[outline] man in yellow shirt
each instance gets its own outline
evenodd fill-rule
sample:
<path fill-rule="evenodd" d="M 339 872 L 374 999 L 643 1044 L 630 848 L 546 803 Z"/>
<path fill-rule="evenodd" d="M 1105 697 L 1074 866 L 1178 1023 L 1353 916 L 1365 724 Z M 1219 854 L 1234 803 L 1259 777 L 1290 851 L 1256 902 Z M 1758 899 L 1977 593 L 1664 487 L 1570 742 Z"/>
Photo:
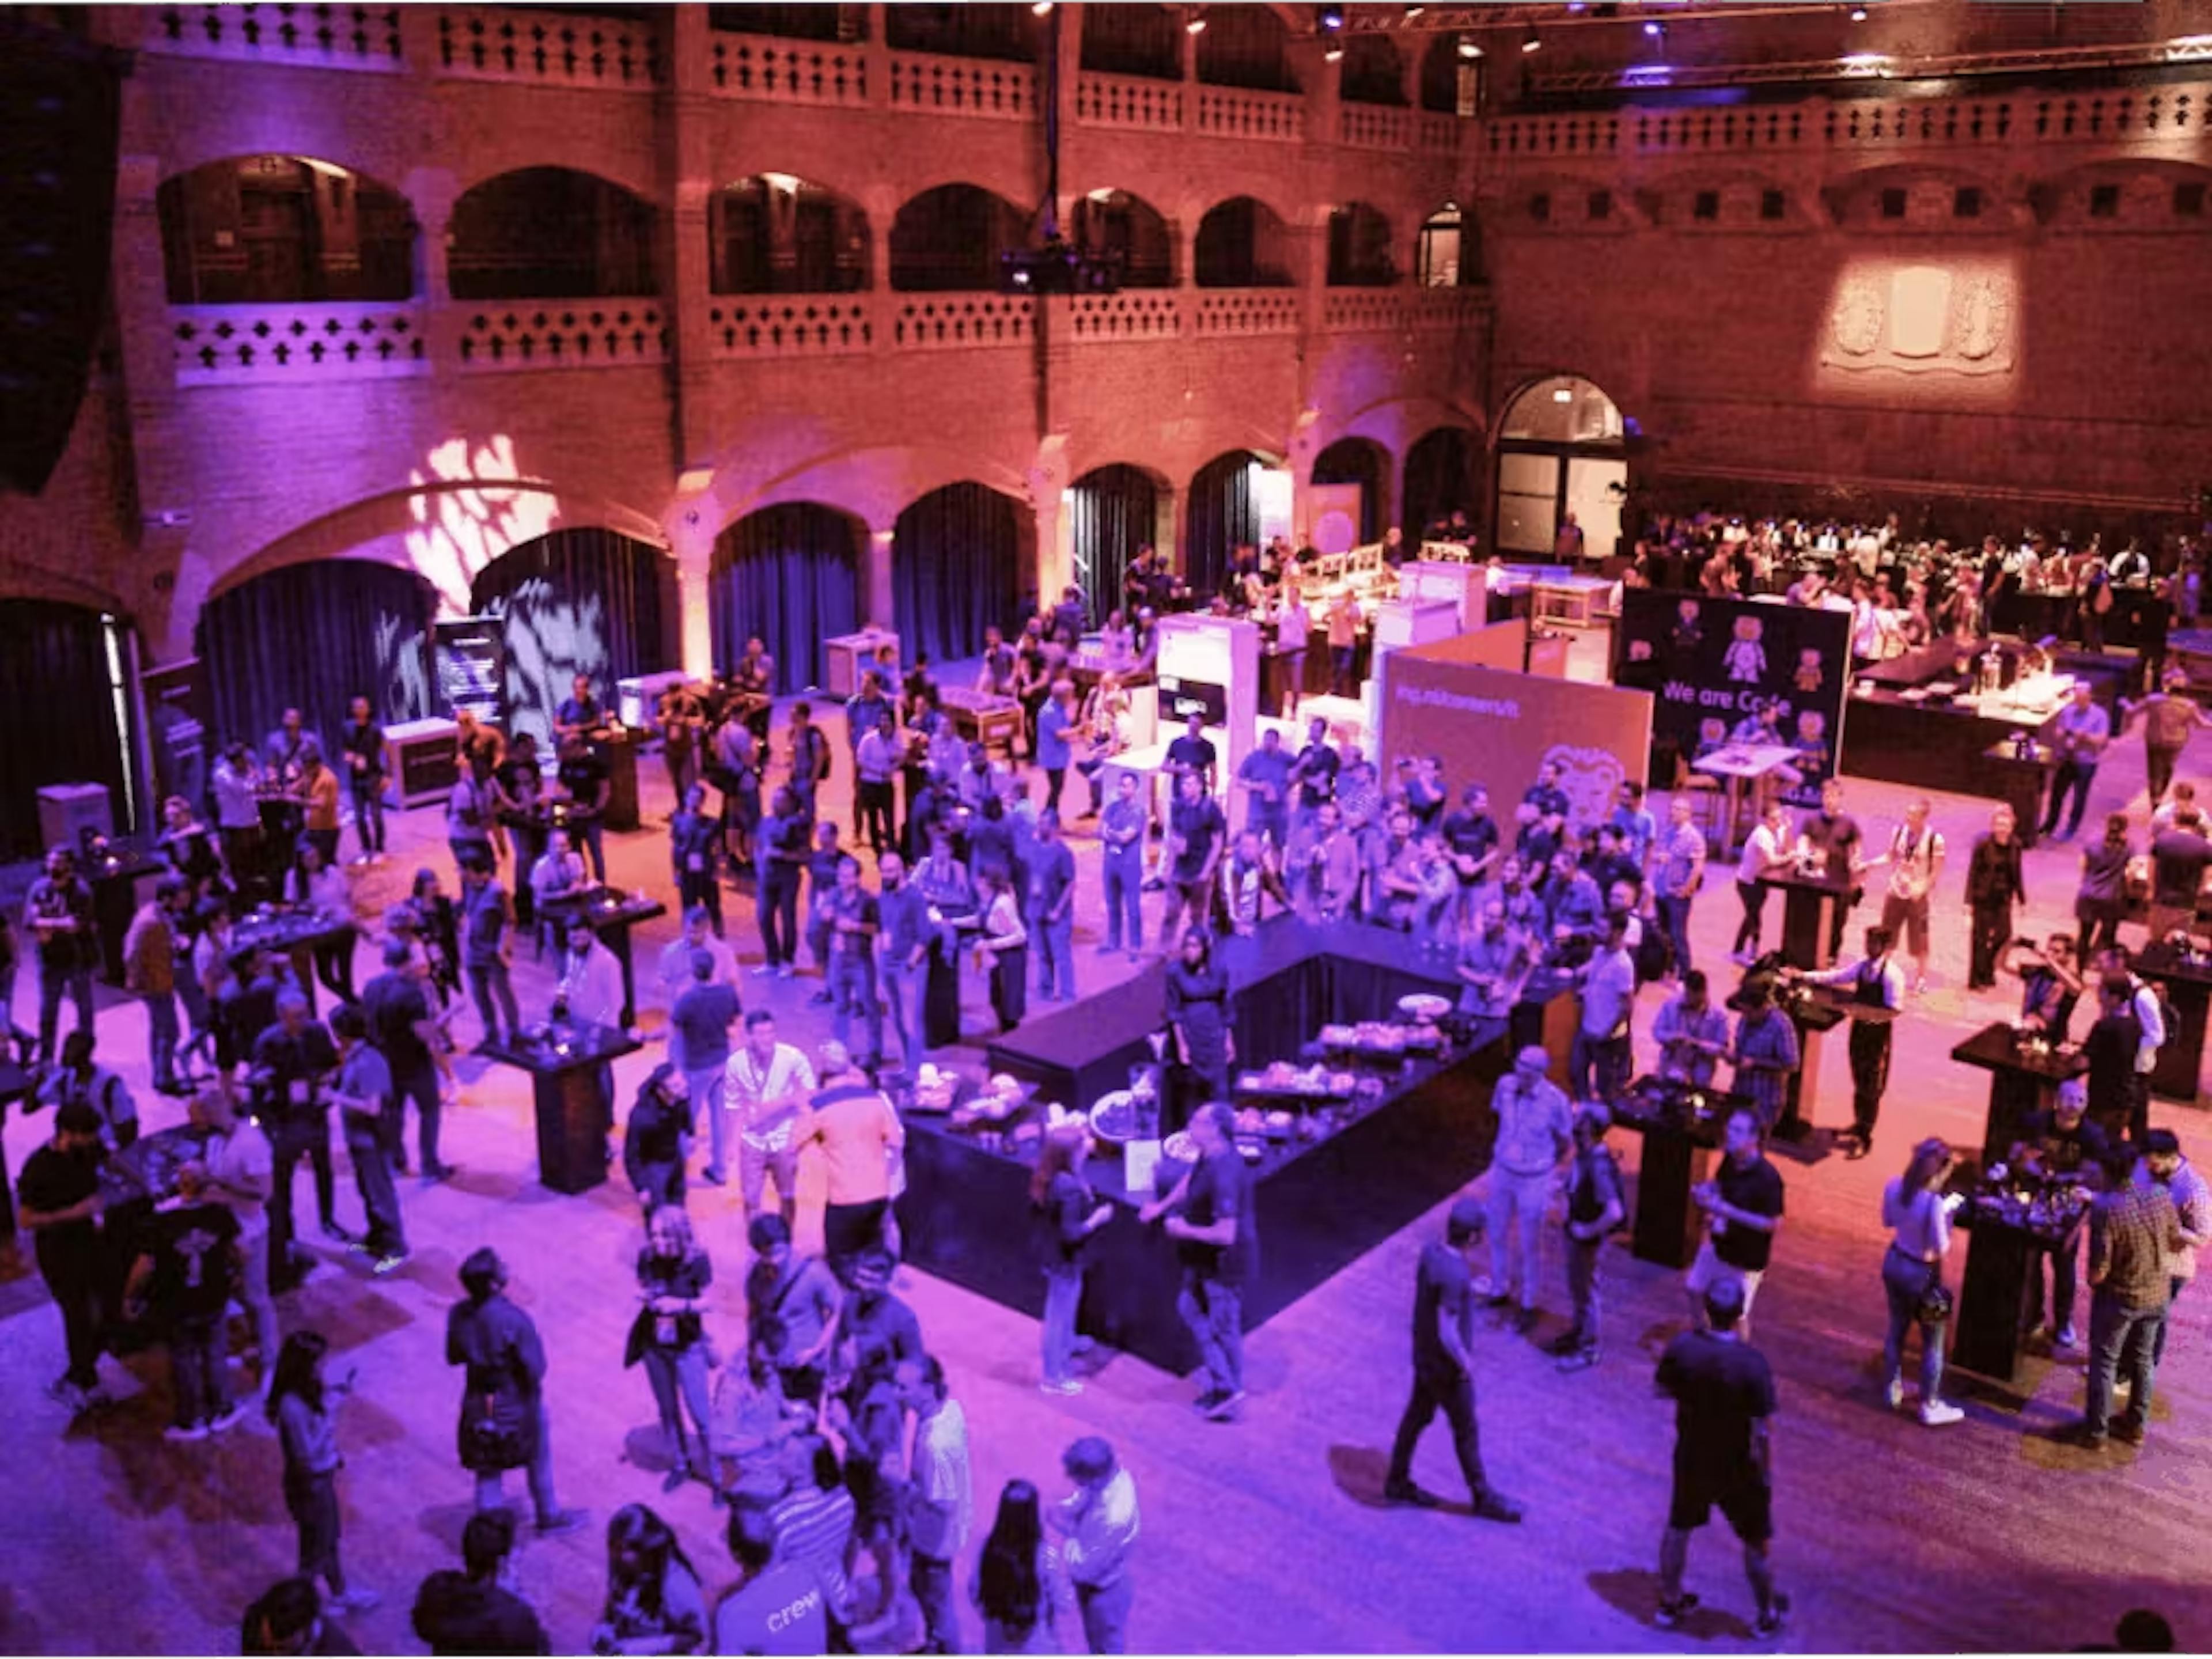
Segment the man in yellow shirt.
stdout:
<path fill-rule="evenodd" d="M 852 1061 L 843 1045 L 832 1042 L 821 1049 L 822 1085 L 793 1138 L 793 1151 L 818 1146 L 827 1181 L 823 1225 L 824 1254 L 841 1280 L 851 1284 L 851 1270 L 860 1256 L 883 1245 L 893 1185 L 892 1174 L 904 1146 L 905 1129 L 889 1100 Z"/>

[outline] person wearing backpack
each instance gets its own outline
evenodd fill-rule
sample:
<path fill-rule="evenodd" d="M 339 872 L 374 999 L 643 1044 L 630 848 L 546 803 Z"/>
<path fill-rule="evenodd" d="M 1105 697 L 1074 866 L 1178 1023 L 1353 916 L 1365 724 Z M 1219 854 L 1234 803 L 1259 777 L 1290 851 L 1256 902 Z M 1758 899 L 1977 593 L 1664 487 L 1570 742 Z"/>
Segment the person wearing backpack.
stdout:
<path fill-rule="evenodd" d="M 461 1463 L 476 1477 L 476 1508 L 482 1512 L 504 1504 L 504 1472 L 526 1468 L 538 1534 L 549 1537 L 575 1531 L 586 1522 L 583 1512 L 558 1507 L 552 1482 L 550 1430 L 542 1392 L 547 1361 L 533 1321 L 504 1294 L 508 1279 L 507 1266 L 495 1251 L 486 1246 L 470 1254 L 459 1273 L 468 1299 L 450 1310 L 447 1340 L 447 1364 L 465 1367 L 466 1384 L 459 1424 L 458 1445 Z"/>
<path fill-rule="evenodd" d="M 1565 1238 L 1567 1279 L 1573 1305 L 1572 1324 L 1550 1347 L 1563 1374 L 1588 1369 L 1598 1363 L 1601 1305 L 1599 1265 L 1606 1240 L 1626 1223 L 1627 1214 L 1622 1178 L 1606 1139 L 1612 1124 L 1611 1110 L 1601 1101 L 1589 1101 L 1578 1107 L 1572 1122 L 1573 1150 L 1564 1180 L 1565 1200 Z"/>

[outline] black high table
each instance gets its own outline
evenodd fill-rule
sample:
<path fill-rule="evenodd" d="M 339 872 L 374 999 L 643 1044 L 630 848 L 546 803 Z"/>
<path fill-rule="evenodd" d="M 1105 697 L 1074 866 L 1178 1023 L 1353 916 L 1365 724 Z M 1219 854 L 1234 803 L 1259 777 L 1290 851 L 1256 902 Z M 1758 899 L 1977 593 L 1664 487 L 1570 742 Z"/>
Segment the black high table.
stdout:
<path fill-rule="evenodd" d="M 94 926 L 100 952 L 99 975 L 109 985 L 121 986 L 125 978 L 124 945 L 137 907 L 137 884 L 143 878 L 167 871 L 167 862 L 134 848 L 111 846 L 103 854 L 82 857 L 79 862 L 92 894 Z"/>
<path fill-rule="evenodd" d="M 2041 1109 L 2057 1084 L 2087 1073 L 2089 1062 L 2079 1053 L 2055 1048 L 2041 1054 L 2025 1053 L 2012 1026 L 1996 1022 L 1953 1049 L 1951 1059 L 1991 1073 L 1991 1081 L 1982 1156 L 1984 1165 L 2003 1160 L 2020 1137 L 2022 1122 L 2028 1115 Z"/>
<path fill-rule="evenodd" d="M 643 1047 L 620 1029 L 588 1024 L 558 1024 L 511 1037 L 507 1042 L 480 1050 L 490 1060 L 528 1073 L 532 1078 L 540 1182 L 552 1190 L 573 1195 L 605 1182 L 609 1156 L 608 1139 L 613 1127 L 611 1062 Z"/>
<path fill-rule="evenodd" d="M 2133 959 L 2142 975 L 2162 987 L 2178 1017 L 2179 1030 L 2169 1033 L 2160 1048 L 2150 1079 L 2151 1091 L 2160 1097 L 2194 1106 L 2202 1104 L 2201 1085 L 2202 1062 L 2208 1022 L 2208 1008 L 2212 1006 L 2212 959 L 2185 953 L 2171 944 L 2161 941 L 2148 946 Z"/>
<path fill-rule="evenodd" d="M 2045 1256 L 2063 1244 L 2079 1249 L 2072 1236 L 2084 1223 L 2085 1211 L 2056 1225 L 1972 1200 L 1959 1212 L 1957 1225 L 1971 1231 L 1965 1270 L 1959 1287 L 1947 1364 L 2015 1389 L 2021 1385 L 2029 1311 Z"/>
<path fill-rule="evenodd" d="M 233 957 L 258 949 L 289 957 L 299 990 L 307 1000 L 311 1015 L 317 1011 L 317 987 L 313 959 L 315 948 L 351 939 L 356 930 L 351 916 L 337 916 L 319 909 L 281 907 L 257 908 L 239 920 L 232 939 Z"/>
<path fill-rule="evenodd" d="M 563 930 L 575 919 L 585 919 L 620 963 L 623 985 L 623 1024 L 627 1026 L 635 1024 L 635 1000 L 631 930 L 634 926 L 666 915 L 666 905 L 643 894 L 625 895 L 614 889 L 602 887 L 579 890 L 548 899 L 538 909 L 539 919 Z"/>
<path fill-rule="evenodd" d="M 1807 972 L 1826 969 L 1833 961 L 1830 944 L 1834 933 L 1837 907 L 1845 902 L 1853 884 L 1818 871 L 1809 873 L 1793 865 L 1760 877 L 1758 885 L 1781 891 L 1784 898 L 1781 950 L 1790 965 Z"/>
<path fill-rule="evenodd" d="M 1650 1077 L 1638 1080 L 1616 1105 L 1616 1123 L 1644 1136 L 1644 1149 L 1637 1175 L 1632 1249 L 1637 1258 L 1675 1269 L 1686 1268 L 1694 1259 L 1703 1234 L 1703 1216 L 1689 1201 L 1692 1187 L 1710 1177 L 1728 1119 L 1736 1109 L 1750 1107 L 1748 1097 Z"/>

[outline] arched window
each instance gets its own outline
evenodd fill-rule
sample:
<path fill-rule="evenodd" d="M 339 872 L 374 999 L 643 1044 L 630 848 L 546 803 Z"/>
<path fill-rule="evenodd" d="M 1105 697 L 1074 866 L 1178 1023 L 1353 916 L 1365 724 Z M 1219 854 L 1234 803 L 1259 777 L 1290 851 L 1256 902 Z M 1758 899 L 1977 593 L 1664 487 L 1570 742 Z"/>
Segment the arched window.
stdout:
<path fill-rule="evenodd" d="M 1480 285 L 1484 280 L 1477 227 L 1473 217 L 1453 202 L 1446 202 L 1423 222 L 1416 241 L 1416 284 L 1426 288 Z"/>
<path fill-rule="evenodd" d="M 1027 240 L 1028 219 L 1022 210 L 987 190 L 964 184 L 949 184 L 921 193 L 900 207 L 890 232 L 890 265 L 892 289 L 903 292 L 990 289 L 998 287 L 1000 253 L 1023 246 Z"/>
<path fill-rule="evenodd" d="M 1379 211 L 1364 204 L 1354 202 L 1333 210 L 1328 223 L 1327 283 L 1330 287 L 1386 287 L 1395 284 L 1398 276 L 1390 222 Z"/>
<path fill-rule="evenodd" d="M 1100 188 L 1078 199 L 1074 208 L 1073 230 L 1074 243 L 1091 252 L 1118 259 L 1121 288 L 1164 288 L 1175 285 L 1172 239 L 1165 219 L 1142 198 L 1121 191 Z"/>
<path fill-rule="evenodd" d="M 1138 547 L 1158 544 L 1158 513 L 1162 481 L 1143 468 L 1117 464 L 1095 469 L 1075 480 L 1069 489 L 1073 553 L 1076 580 L 1089 604 L 1090 621 L 1102 624 L 1109 614 L 1121 606 L 1123 575 Z"/>
<path fill-rule="evenodd" d="M 1359 490 L 1356 524 L 1357 544 L 1368 544 L 1381 541 L 1389 510 L 1387 495 L 1390 475 L 1389 456 L 1380 445 L 1368 439 L 1353 437 L 1339 440 L 1316 455 L 1312 470 L 1312 483 L 1318 486 L 1352 486 Z M 1315 544 L 1325 551 L 1343 550 L 1331 548 L 1316 527 L 1312 533 Z"/>
<path fill-rule="evenodd" d="M 448 264 L 449 286 L 454 299 L 590 298 L 654 295 L 659 289 L 654 254 L 655 210 L 649 203 L 595 175 L 559 167 L 532 167 L 501 174 L 464 193 L 455 204 Z"/>
<path fill-rule="evenodd" d="M 1408 540 L 1443 533 L 1455 528 L 1450 521 L 1455 514 L 1471 515 L 1474 507 L 1474 446 L 1470 434 L 1460 428 L 1443 426 L 1424 434 L 1407 452 L 1404 465 L 1401 521 Z"/>
<path fill-rule="evenodd" d="M 1237 450 L 1220 455 L 1200 469 L 1191 480 L 1186 520 L 1185 579 L 1194 595 L 1207 598 L 1222 590 L 1236 547 L 1261 543 L 1259 474 L 1266 470 L 1267 462 L 1250 451 Z"/>
<path fill-rule="evenodd" d="M 1134 3 L 1085 6 L 1081 19 L 1080 68 L 1085 71 L 1174 80 L 1182 79 L 1182 29 L 1175 15 L 1162 5 Z"/>
<path fill-rule="evenodd" d="M 725 529 L 717 540 L 710 568 L 709 600 L 713 657 L 718 670 L 728 671 L 741 659 L 750 638 L 759 637 L 776 665 L 775 691 L 790 693 L 827 684 L 827 659 L 823 641 L 855 632 L 860 611 L 860 566 L 864 526 L 853 515 L 817 502 L 791 502 L 758 509 Z"/>
<path fill-rule="evenodd" d="M 1222 203 L 1208 211 L 1200 222 L 1193 252 L 1193 278 L 1199 287 L 1294 287 L 1288 228 L 1271 208 L 1250 197 L 1238 197 Z"/>
<path fill-rule="evenodd" d="M 980 483 L 963 481 L 942 487 L 919 498 L 899 514 L 893 531 L 892 566 L 896 625 L 907 660 L 923 651 L 939 663 L 974 656 L 981 651 L 987 626 L 1011 629 L 1019 619 L 1033 532 L 1025 537 L 1024 523 L 1034 524 L 1019 502 Z"/>
<path fill-rule="evenodd" d="M 1403 61 L 1393 37 L 1385 33 L 1362 33 L 1352 34 L 1344 40 L 1345 53 L 1340 66 L 1340 96 L 1344 101 L 1401 107 L 1407 104 Z"/>
<path fill-rule="evenodd" d="M 1622 415 L 1611 398 L 1594 384 L 1578 377 L 1556 376 L 1534 383 L 1517 395 L 1508 408 L 1499 428 L 1499 437 L 1570 444 L 1620 442 L 1624 435 Z"/>
<path fill-rule="evenodd" d="M 1208 84 L 1291 93 L 1300 90 L 1289 64 L 1285 25 L 1271 5 L 1237 3 L 1212 6 L 1207 12 L 1208 28 L 1198 37 L 1196 67 L 1198 81 Z"/>
<path fill-rule="evenodd" d="M 1433 34 L 1421 58 L 1419 70 L 1419 107 L 1431 112 L 1470 116 L 1479 112 L 1482 59 L 1463 58 L 1459 50 L 1460 37 L 1452 32 Z"/>
<path fill-rule="evenodd" d="M 869 277 L 869 225 L 860 207 L 821 186 L 787 174 L 769 173 L 745 178 L 717 191 L 708 204 L 710 289 L 716 294 L 801 293 L 848 293 L 866 289 Z"/>
<path fill-rule="evenodd" d="M 1537 381 L 1515 397 L 1499 423 L 1498 489 L 1492 520 L 1494 545 L 1501 553 L 1555 556 L 1569 538 L 1564 529 L 1568 514 L 1574 515 L 1582 556 L 1594 560 L 1612 556 L 1619 544 L 1627 478 L 1624 419 L 1617 405 L 1600 387 L 1577 377 L 1560 375 Z"/>
<path fill-rule="evenodd" d="M 893 49 L 1024 63 L 1036 62 L 1040 32 L 1038 20 L 1026 3 L 896 3 L 884 8 L 886 42 Z"/>
<path fill-rule="evenodd" d="M 213 162 L 163 180 L 156 191 L 168 300 L 174 304 L 274 303 L 337 300 L 403 300 L 413 295 L 416 226 L 409 204 L 398 192 L 371 179 L 323 161 L 291 155 L 265 155 Z"/>

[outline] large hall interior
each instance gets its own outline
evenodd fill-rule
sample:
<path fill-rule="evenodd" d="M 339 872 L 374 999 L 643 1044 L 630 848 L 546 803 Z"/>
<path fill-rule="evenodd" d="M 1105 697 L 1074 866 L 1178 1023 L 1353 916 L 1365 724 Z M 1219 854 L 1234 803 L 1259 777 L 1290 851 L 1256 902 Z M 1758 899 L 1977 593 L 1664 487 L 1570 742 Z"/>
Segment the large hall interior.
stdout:
<path fill-rule="evenodd" d="M 1589 0 L 1589 3 L 13 4 L 0 14 L 0 1651 L 33 1653 L 2008 1651 L 2212 1647 L 2212 1299 L 2192 1285 L 2212 1224 L 2203 1048 L 2212 994 L 2212 632 L 2200 609 L 2212 527 L 2212 15 L 2194 0 Z"/>

